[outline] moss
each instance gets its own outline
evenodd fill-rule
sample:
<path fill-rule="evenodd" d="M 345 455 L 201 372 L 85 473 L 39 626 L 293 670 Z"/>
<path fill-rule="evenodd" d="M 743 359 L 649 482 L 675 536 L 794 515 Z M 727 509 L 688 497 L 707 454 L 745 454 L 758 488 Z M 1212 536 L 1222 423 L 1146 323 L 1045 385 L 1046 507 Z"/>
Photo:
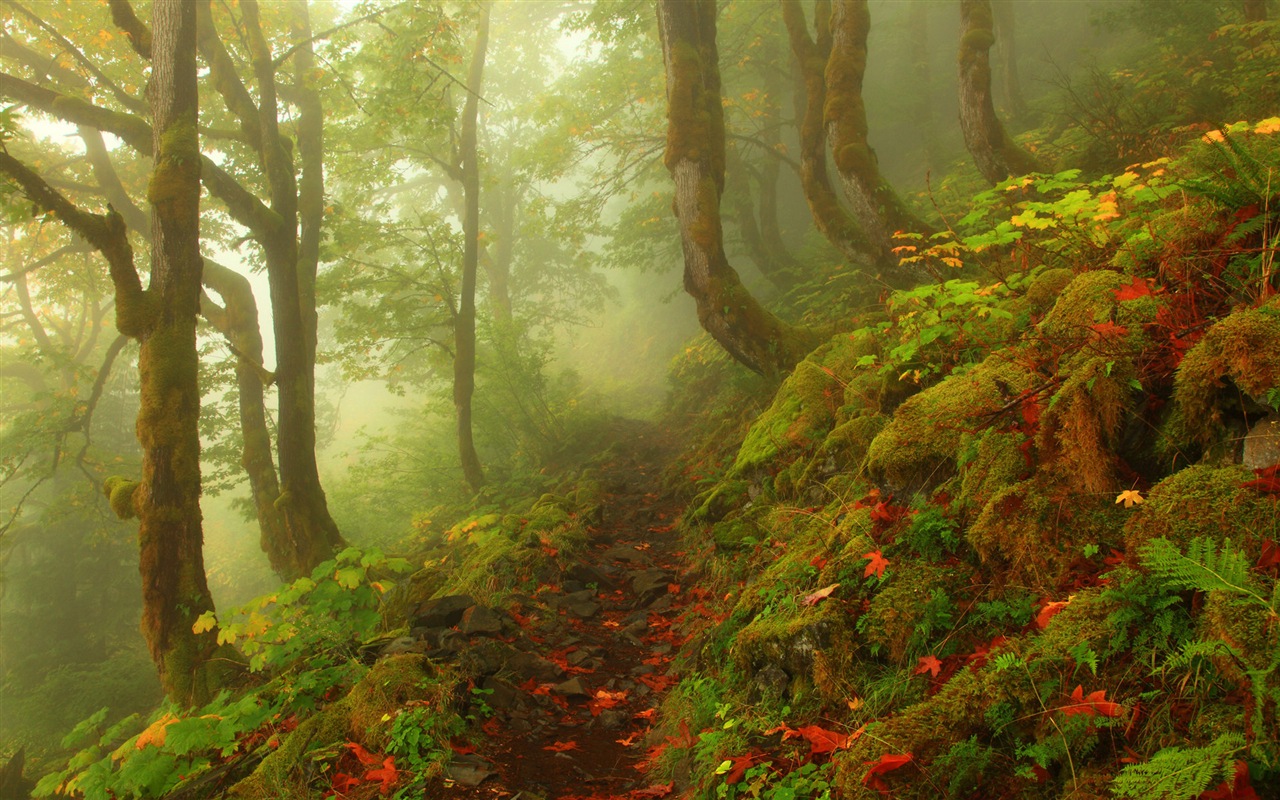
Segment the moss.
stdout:
<path fill-rule="evenodd" d="M 1074 491 L 1042 474 L 995 493 L 966 532 L 966 539 L 985 563 L 988 571 L 997 573 L 1003 583 L 1028 585 L 1044 592 L 1055 588 L 1085 545 L 1097 545 L 1104 550 L 1117 544 L 1124 511 L 1115 506 L 1111 495 L 1101 496 Z"/>
<path fill-rule="evenodd" d="M 687 517 L 688 521 L 695 523 L 714 523 L 724 519 L 727 515 L 747 502 L 750 483 L 744 480 L 725 480 L 718 483 L 710 489 L 698 496 L 691 505 L 692 510 Z"/>
<path fill-rule="evenodd" d="M 924 562 L 901 560 L 893 563 L 894 577 L 871 601 L 858 626 L 863 640 L 869 644 L 882 648 L 892 662 L 902 664 L 910 656 L 918 656 L 922 653 L 912 651 L 922 645 L 925 634 L 917 628 L 925 619 L 931 595 L 938 590 L 946 591 L 961 584 L 961 576 L 955 568 Z"/>
<path fill-rule="evenodd" d="M 1031 311 L 1035 314 L 1040 314 L 1049 309 L 1055 304 L 1059 296 L 1074 278 L 1073 273 L 1067 268 L 1056 268 L 1043 271 L 1035 277 L 1026 292 L 1026 298 L 1030 305 Z"/>
<path fill-rule="evenodd" d="M 949 477 L 953 471 L 964 431 L 982 428 L 994 422 L 994 415 L 1007 405 L 1010 399 L 1031 388 L 1033 376 L 1007 353 L 995 353 L 970 371 L 948 377 L 940 383 L 905 401 L 896 411 L 892 420 L 873 441 L 868 452 L 868 467 L 872 476 L 897 490 L 912 491 L 941 483 Z"/>
<path fill-rule="evenodd" d="M 1090 356 L 1085 350 L 1083 359 L 1073 359 L 1074 364 L 1063 370 L 1065 379 L 1042 414 L 1037 440 L 1037 448 L 1042 462 L 1051 465 L 1062 477 L 1075 482 L 1088 492 L 1103 493 L 1117 491 L 1116 460 L 1113 454 L 1127 410 L 1132 410 L 1133 400 L 1129 382 L 1136 379 L 1136 368 L 1132 361 L 1118 356 Z"/>
<path fill-rule="evenodd" d="M 1091 270 L 1078 275 L 1064 288 L 1050 311 L 1037 327 L 1041 335 L 1052 342 L 1074 341 L 1088 335 L 1088 330 L 1091 326 L 1108 321 L 1116 305 L 1115 291 L 1128 281 L 1125 275 L 1107 270 Z"/>
<path fill-rule="evenodd" d="M 1253 489 L 1242 488 L 1243 484 L 1255 478 L 1252 472 L 1241 466 L 1218 467 L 1209 465 L 1195 465 L 1181 470 L 1158 483 L 1148 495 L 1144 504 L 1132 512 L 1124 529 L 1125 549 L 1133 554 L 1150 539 L 1165 538 L 1181 548 L 1197 537 L 1217 539 L 1229 537 L 1238 545 L 1244 547 L 1254 559 L 1260 555 L 1262 543 L 1271 538 L 1280 538 L 1280 518 L 1277 514 L 1277 501 Z"/>
<path fill-rule="evenodd" d="M 958 508 L 963 512 L 976 514 L 981 511 L 995 494 L 1022 479 L 1031 470 L 1024 450 L 1027 437 L 1020 433 L 989 430 L 977 435 L 966 436 L 958 462 L 960 481 L 960 490 L 956 499 Z"/>
<path fill-rule="evenodd" d="M 711 536 L 718 548 L 730 550 L 748 547 L 758 543 L 763 538 L 762 531 L 753 522 L 738 518 L 720 521 L 712 527 Z"/>
<path fill-rule="evenodd" d="M 856 473 L 860 471 L 872 442 L 888 422 L 888 418 L 882 415 L 867 414 L 855 417 L 836 426 L 823 441 L 817 452 L 805 467 L 804 471 L 797 483 L 801 487 L 839 473 Z"/>
<path fill-rule="evenodd" d="M 134 519 L 137 515 L 135 504 L 135 492 L 140 486 L 139 482 L 120 476 L 111 476 L 104 481 L 103 488 L 113 512 L 120 520 Z"/>
<path fill-rule="evenodd" d="M 159 141 L 159 154 L 149 181 L 147 191 L 148 201 L 158 209 L 166 209 L 167 214 L 179 218 L 195 214 L 198 207 L 200 191 L 199 186 L 201 163 L 194 113 L 173 119 L 161 135 Z"/>
<path fill-rule="evenodd" d="M 834 423 L 840 386 L 831 373 L 811 358 L 800 363 L 779 389 L 772 404 L 751 426 L 734 462 L 732 473 L 736 475 L 765 466 L 783 453 L 795 449 L 809 449 L 821 441 Z"/>
<path fill-rule="evenodd" d="M 845 695 L 837 686 L 840 675 L 849 670 L 856 649 L 853 632 L 848 622 L 849 616 L 840 603 L 824 602 L 812 607 L 799 606 L 792 604 L 781 605 L 768 613 L 759 614 L 736 634 L 729 651 L 739 669 L 746 675 L 753 675 L 765 667 L 781 668 L 791 680 L 792 699 L 800 699 L 796 693 L 813 688 L 830 695 L 822 698 L 831 702 Z M 823 671 L 822 682 L 815 682 L 812 678 L 820 663 Z"/>
<path fill-rule="evenodd" d="M 1265 403 L 1268 391 L 1280 386 L 1280 313 L 1272 307 L 1236 312 L 1219 321 L 1186 355 L 1175 378 L 1174 399 L 1182 419 L 1187 425 L 1190 439 L 1206 445 L 1223 434 L 1223 412 L 1225 407 L 1241 405 L 1236 392 L 1226 391 L 1225 379 L 1258 404 Z"/>
<path fill-rule="evenodd" d="M 961 50 L 976 50 L 985 51 L 990 49 L 995 44 L 995 37 L 991 30 L 977 29 L 969 29 L 964 35 L 961 42 Z"/>
<path fill-rule="evenodd" d="M 157 322 L 158 314 L 152 293 L 148 289 L 135 292 L 117 292 L 115 312 L 116 328 L 124 336 L 137 338 L 147 334 Z"/>

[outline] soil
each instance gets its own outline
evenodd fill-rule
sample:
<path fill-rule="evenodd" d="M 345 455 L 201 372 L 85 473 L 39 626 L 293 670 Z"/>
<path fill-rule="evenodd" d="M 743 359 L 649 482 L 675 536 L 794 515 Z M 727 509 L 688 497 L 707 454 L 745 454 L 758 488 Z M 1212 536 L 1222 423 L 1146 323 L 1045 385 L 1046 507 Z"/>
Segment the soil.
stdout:
<path fill-rule="evenodd" d="M 576 561 L 560 564 L 560 578 L 509 611 L 525 632 L 521 639 L 541 645 L 537 655 L 557 665 L 554 681 L 530 677 L 518 685 L 496 676 L 484 680 L 480 692 L 490 691 L 480 709 L 488 715 L 465 744 L 456 744 L 441 796 L 467 799 L 549 800 L 664 797 L 674 789 L 648 772 L 649 759 L 664 746 L 690 746 L 692 741 L 656 741 L 650 726 L 662 697 L 679 679 L 672 659 L 707 612 L 699 591 L 683 583 L 683 555 L 674 528 L 681 508 L 660 491 L 660 472 L 676 448 L 655 426 L 618 422 L 611 434 L 616 455 L 598 471 L 607 491 L 602 518 L 590 528 L 590 548 Z"/>

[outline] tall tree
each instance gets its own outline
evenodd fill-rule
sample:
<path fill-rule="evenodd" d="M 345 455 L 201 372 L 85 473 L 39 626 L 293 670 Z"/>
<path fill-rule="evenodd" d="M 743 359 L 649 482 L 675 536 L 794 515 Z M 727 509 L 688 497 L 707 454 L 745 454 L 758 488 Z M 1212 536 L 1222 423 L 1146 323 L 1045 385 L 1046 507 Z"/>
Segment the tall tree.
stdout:
<path fill-rule="evenodd" d="M 484 474 L 474 443 L 472 420 L 472 397 L 475 385 L 476 345 L 476 309 L 475 300 L 479 255 L 479 171 L 477 138 L 478 110 L 489 31 L 489 2 L 481 0 L 476 39 L 468 76 L 467 97 L 464 105 L 460 135 L 460 171 L 464 195 L 463 233 L 464 243 L 462 278 L 455 321 L 454 394 L 459 450 L 464 476 L 474 491 L 484 485 Z"/>
<path fill-rule="evenodd" d="M 154 123 L 152 144 L 154 167 L 147 193 L 152 210 L 150 287 L 143 289 L 122 217 L 113 210 L 102 216 L 83 211 L 9 153 L 0 153 L 0 166 L 39 208 L 50 211 L 106 257 L 115 294 L 116 324 L 121 334 L 139 340 L 140 409 L 136 429 L 143 453 L 142 480 L 138 485 L 118 479 L 107 482 L 113 509 L 122 515 L 139 517 L 140 568 L 143 588 L 143 633 L 167 695 L 183 706 L 206 701 L 220 684 L 220 671 L 211 657 L 217 645 L 214 632 L 194 633 L 194 619 L 213 607 L 203 568 L 198 420 L 200 401 L 195 333 L 202 271 L 198 247 L 201 161 L 198 141 L 194 6 L 183 0 L 157 0 L 153 6 L 152 75 L 148 90 Z"/>
<path fill-rule="evenodd" d="M 1014 0 L 993 0 L 993 6 L 997 52 L 1000 60 L 1002 91 L 1005 110 L 1015 119 L 1025 116 L 1027 109 L 1022 90 L 1018 61 L 1016 27 L 1016 11 Z"/>
<path fill-rule="evenodd" d="M 808 331 L 789 325 L 770 313 L 747 291 L 725 255 L 719 205 L 725 178 L 725 138 L 716 35 L 716 0 L 658 0 L 658 14 L 667 85 L 668 127 L 664 161 L 675 183 L 674 209 L 679 227 L 684 258 L 684 286 L 695 301 L 701 326 L 740 363 L 766 376 L 788 371 L 805 355 L 813 339 Z"/>
<path fill-rule="evenodd" d="M 990 0 L 960 0 L 961 32 L 958 60 L 959 82 L 960 123 L 966 145 L 979 171 L 986 180 L 995 183 L 1012 176 L 1036 171 L 1038 166 L 1034 158 L 1008 136 L 994 109 L 991 86 L 990 49 L 995 42 L 994 23 Z"/>

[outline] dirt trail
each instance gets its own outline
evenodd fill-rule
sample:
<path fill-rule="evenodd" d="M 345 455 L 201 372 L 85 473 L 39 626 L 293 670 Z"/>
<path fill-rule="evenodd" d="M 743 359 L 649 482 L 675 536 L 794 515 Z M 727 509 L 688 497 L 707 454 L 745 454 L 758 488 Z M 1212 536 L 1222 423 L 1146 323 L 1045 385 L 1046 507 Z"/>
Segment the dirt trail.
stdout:
<path fill-rule="evenodd" d="M 506 798 L 535 799 L 664 797 L 672 787 L 658 783 L 643 770 L 649 753 L 645 739 L 662 695 L 679 680 L 672 671 L 672 660 L 687 636 L 685 629 L 702 608 L 697 593 L 681 583 L 682 556 L 674 529 L 680 507 L 659 494 L 659 472 L 676 447 L 654 426 L 630 422 L 615 425 L 616 457 L 602 466 L 599 476 L 607 490 L 602 517 L 591 529 L 590 547 L 575 561 L 561 561 L 559 578 L 510 611 L 523 630 L 522 648 L 537 645 L 515 669 L 505 669 L 483 681 L 478 688 L 489 716 L 469 745 L 456 747 L 444 796 L 452 798 Z"/>

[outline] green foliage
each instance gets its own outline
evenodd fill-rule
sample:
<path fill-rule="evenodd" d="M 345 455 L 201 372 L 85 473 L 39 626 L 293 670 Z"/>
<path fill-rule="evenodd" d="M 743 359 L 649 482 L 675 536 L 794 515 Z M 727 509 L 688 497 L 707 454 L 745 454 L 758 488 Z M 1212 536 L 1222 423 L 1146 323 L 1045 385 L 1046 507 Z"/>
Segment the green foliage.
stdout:
<path fill-rule="evenodd" d="M 1254 587 L 1249 574 L 1250 563 L 1245 553 L 1232 547 L 1230 539 L 1219 542 L 1206 538 L 1197 537 L 1188 544 L 1185 554 L 1166 539 L 1158 538 L 1147 543 L 1139 553 L 1143 566 L 1173 587 L 1205 592 L 1220 591 L 1244 597 L 1275 615 L 1278 608 L 1275 597 L 1265 597 Z"/>
<path fill-rule="evenodd" d="M 932 561 L 938 561 L 955 551 L 962 541 L 955 523 L 946 516 L 941 509 L 931 506 L 917 512 L 912 518 L 911 525 L 902 536 L 903 543 L 922 558 Z"/>
<path fill-rule="evenodd" d="M 1230 780 L 1236 754 L 1245 749 L 1244 737 L 1234 733 L 1227 733 L 1219 736 L 1204 747 L 1167 747 L 1156 752 L 1149 761 L 1125 767 L 1112 784 L 1111 790 L 1116 797 L 1146 800 L 1191 800 L 1223 780 Z"/>

